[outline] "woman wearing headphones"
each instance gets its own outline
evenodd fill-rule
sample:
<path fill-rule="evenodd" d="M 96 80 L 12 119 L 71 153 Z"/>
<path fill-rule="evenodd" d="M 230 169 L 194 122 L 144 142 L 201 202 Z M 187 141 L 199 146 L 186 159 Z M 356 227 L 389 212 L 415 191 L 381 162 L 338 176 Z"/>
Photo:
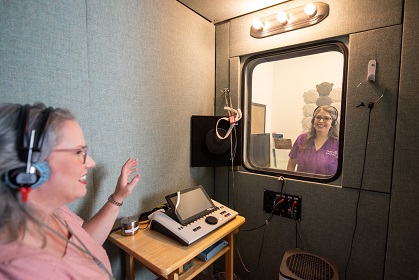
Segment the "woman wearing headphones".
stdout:
<path fill-rule="evenodd" d="M 129 182 L 128 177 L 137 170 L 138 160 L 128 159 L 122 168 L 115 190 L 103 207 L 90 219 L 85 222 L 65 205 L 85 196 L 86 192 L 86 177 L 89 169 L 95 167 L 95 162 L 89 155 L 82 130 L 71 113 L 63 108 L 48 108 L 43 104 L 28 105 L 10 104 L 0 104 L 0 275 L 0 279 L 112 279 L 111 266 L 106 252 L 102 246 L 113 226 L 123 201 L 131 192 L 140 179 L 140 175 L 135 175 Z"/>
<path fill-rule="evenodd" d="M 287 170 L 294 171 L 298 167 L 296 171 L 324 175 L 332 175 L 336 172 L 338 164 L 339 137 L 338 114 L 337 109 L 332 106 L 325 105 L 317 107 L 314 111 L 311 128 L 305 133 L 298 136 L 289 154 L 289 159 L 287 167 Z"/>

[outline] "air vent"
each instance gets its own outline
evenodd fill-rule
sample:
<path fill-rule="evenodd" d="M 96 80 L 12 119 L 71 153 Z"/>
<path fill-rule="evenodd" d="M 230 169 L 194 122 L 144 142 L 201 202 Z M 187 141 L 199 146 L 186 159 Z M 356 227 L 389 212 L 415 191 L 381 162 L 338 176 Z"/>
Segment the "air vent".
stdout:
<path fill-rule="evenodd" d="M 315 280 L 339 280 L 338 273 L 335 263 L 332 261 L 324 258 L 313 254 L 296 249 L 292 250 L 287 250 L 284 255 L 281 265 L 280 270 L 280 279 Z"/>

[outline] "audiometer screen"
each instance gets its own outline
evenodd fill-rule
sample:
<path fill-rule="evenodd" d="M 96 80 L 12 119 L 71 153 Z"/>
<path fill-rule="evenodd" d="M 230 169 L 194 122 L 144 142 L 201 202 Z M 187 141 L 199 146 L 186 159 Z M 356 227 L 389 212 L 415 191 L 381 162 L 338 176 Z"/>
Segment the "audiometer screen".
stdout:
<path fill-rule="evenodd" d="M 208 195 L 205 190 L 201 185 L 196 187 L 192 188 L 172 194 L 165 197 L 171 207 L 174 211 L 180 223 L 184 225 L 211 212 L 215 210 L 215 206 Z"/>

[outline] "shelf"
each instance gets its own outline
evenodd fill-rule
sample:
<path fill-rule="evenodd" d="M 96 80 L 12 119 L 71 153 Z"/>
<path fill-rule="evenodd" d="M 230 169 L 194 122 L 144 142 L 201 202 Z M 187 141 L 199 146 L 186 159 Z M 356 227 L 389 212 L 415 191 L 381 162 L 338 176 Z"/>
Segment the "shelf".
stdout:
<path fill-rule="evenodd" d="M 204 261 L 198 258 L 193 259 L 194 263 L 193 267 L 192 267 L 185 273 L 179 276 L 179 280 L 188 280 L 192 279 L 201 272 L 208 267 L 224 254 L 230 250 L 230 246 L 227 245 L 227 246 L 222 249 L 209 260 L 208 261 Z"/>

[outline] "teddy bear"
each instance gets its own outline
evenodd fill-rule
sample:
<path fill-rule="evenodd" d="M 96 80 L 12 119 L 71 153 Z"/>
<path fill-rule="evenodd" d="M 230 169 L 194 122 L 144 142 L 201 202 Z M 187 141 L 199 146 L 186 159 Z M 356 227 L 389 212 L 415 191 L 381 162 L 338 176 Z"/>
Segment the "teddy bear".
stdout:
<path fill-rule="evenodd" d="M 332 91 L 333 83 L 323 82 L 318 85 L 316 85 L 316 88 L 319 95 L 319 97 L 316 102 L 317 107 L 318 106 L 325 105 L 331 105 L 332 103 L 332 101 L 330 97 L 329 96 L 330 92 Z"/>
<path fill-rule="evenodd" d="M 315 109 L 319 106 L 326 105 L 330 105 L 340 109 L 340 105 L 342 90 L 341 88 L 337 88 L 333 89 L 333 83 L 325 82 L 316 85 L 316 90 L 310 90 L 304 93 L 304 98 L 305 104 L 303 108 L 303 118 L 302 123 L 304 129 L 309 129 L 311 125 L 312 116 Z"/>

